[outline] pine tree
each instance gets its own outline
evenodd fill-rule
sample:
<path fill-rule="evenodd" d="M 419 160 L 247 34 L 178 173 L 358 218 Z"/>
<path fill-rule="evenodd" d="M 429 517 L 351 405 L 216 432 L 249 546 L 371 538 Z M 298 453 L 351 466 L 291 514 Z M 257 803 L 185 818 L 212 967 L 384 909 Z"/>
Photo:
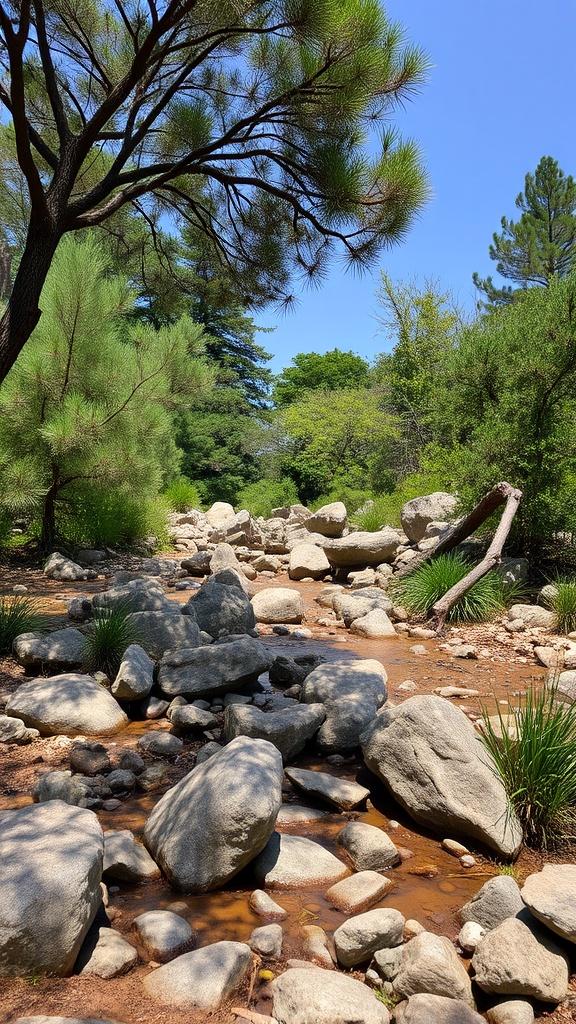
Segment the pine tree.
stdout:
<path fill-rule="evenodd" d="M 546 156 L 540 160 L 535 172 L 526 174 L 524 190 L 516 199 L 516 206 L 522 213 L 517 222 L 503 217 L 501 222 L 502 232 L 493 234 L 493 242 L 489 250 L 490 258 L 496 262 L 497 273 L 524 289 L 531 286 L 547 286 L 554 278 L 567 276 L 576 265 L 576 183 L 573 177 L 564 173 L 552 157 Z M 499 288 L 490 277 L 482 280 L 476 272 L 473 276 L 474 285 L 486 296 L 489 305 L 506 304 L 513 300 L 518 289 L 509 284 Z"/>

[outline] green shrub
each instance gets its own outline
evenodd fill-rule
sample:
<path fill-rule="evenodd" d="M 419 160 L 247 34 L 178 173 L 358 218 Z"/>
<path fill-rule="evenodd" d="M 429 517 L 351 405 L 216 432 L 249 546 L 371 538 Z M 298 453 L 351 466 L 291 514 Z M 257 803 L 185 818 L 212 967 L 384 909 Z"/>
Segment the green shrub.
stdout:
<path fill-rule="evenodd" d="M 8 545 L 11 535 L 11 521 L 8 513 L 0 508 L 0 549 Z"/>
<path fill-rule="evenodd" d="M 151 498 L 144 496 L 137 498 L 120 491 L 104 492 L 91 488 L 75 496 L 60 524 L 60 534 L 65 541 L 76 546 L 128 546 L 149 536 L 156 536 L 159 546 L 165 545 L 168 539 L 167 518 L 170 508 L 164 497 Z"/>
<path fill-rule="evenodd" d="M 359 512 L 354 518 L 354 524 L 358 529 L 373 532 L 378 530 L 385 525 L 396 527 L 401 527 L 401 511 L 404 504 L 414 498 L 440 490 L 446 490 L 446 479 L 438 472 L 430 470 L 411 474 L 398 484 L 392 492 L 373 495 L 373 506 Z"/>
<path fill-rule="evenodd" d="M 0 597 L 0 656 L 11 654 L 13 640 L 22 633 L 31 632 L 39 629 L 42 623 L 42 617 L 39 612 L 37 604 L 32 600 L 26 597 L 18 596 L 14 597 Z"/>
<path fill-rule="evenodd" d="M 247 485 L 238 492 L 237 503 L 239 507 L 248 509 L 253 516 L 270 517 L 273 508 L 299 503 L 299 497 L 295 483 L 289 478 L 284 478 L 280 480 L 270 480 L 264 479 Z"/>
<path fill-rule="evenodd" d="M 469 573 L 471 566 L 461 555 L 454 553 L 441 555 L 421 565 L 407 576 L 392 582 L 390 589 L 396 602 L 402 605 L 412 614 L 425 615 L 429 613 L 436 601 Z M 490 620 L 506 607 L 509 589 L 497 572 L 491 571 L 475 583 L 466 594 L 461 597 L 451 610 L 448 617 L 449 621 L 468 622 Z"/>
<path fill-rule="evenodd" d="M 562 633 L 569 633 L 576 630 L 576 580 L 565 580 L 559 579 L 554 581 L 555 593 L 549 598 L 548 605 L 556 615 L 556 623 L 558 631 Z"/>
<path fill-rule="evenodd" d="M 576 839 L 576 704 L 568 705 L 556 701 L 556 685 L 553 679 L 547 689 L 529 690 L 523 702 L 513 712 L 517 736 L 511 736 L 506 727 L 506 723 L 498 706 L 499 728 L 485 709 L 482 741 L 492 760 L 495 771 L 505 787 L 510 802 L 521 822 L 526 842 L 530 845 L 545 848 L 563 841 Z"/>
<path fill-rule="evenodd" d="M 168 504 L 171 510 L 178 512 L 186 512 L 192 509 L 201 509 L 201 499 L 197 486 L 185 476 L 179 476 L 170 483 L 163 493 L 163 497 Z"/>
<path fill-rule="evenodd" d="M 309 507 L 314 511 L 324 505 L 337 501 L 342 501 L 345 505 L 350 518 L 363 506 L 369 501 L 373 499 L 372 493 L 364 489 L 348 484 L 345 481 L 341 483 L 336 483 L 330 491 L 309 503 Z"/>
<path fill-rule="evenodd" d="M 139 642 L 142 638 L 141 631 L 128 620 L 132 608 L 128 604 L 110 609 L 100 609 L 87 630 L 84 663 L 85 669 L 90 672 L 103 671 L 112 681 L 117 673 L 125 651 L 130 644 Z"/>

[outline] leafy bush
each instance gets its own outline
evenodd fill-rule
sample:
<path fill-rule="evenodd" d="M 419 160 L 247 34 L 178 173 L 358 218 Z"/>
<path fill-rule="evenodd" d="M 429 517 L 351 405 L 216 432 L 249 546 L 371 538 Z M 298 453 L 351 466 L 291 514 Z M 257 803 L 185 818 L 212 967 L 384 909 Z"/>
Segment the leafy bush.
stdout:
<path fill-rule="evenodd" d="M 238 493 L 237 503 L 239 507 L 248 509 L 255 516 L 270 517 L 273 508 L 298 503 L 299 497 L 295 483 L 289 478 L 284 478 L 280 480 L 270 480 L 264 479 L 246 486 Z"/>
<path fill-rule="evenodd" d="M 201 499 L 197 486 L 185 476 L 179 476 L 170 483 L 164 491 L 163 496 L 171 510 L 178 512 L 185 512 L 191 509 L 200 509 L 201 505 Z"/>
<path fill-rule="evenodd" d="M 322 495 L 308 505 L 313 511 L 324 505 L 337 501 L 341 501 L 345 504 L 349 517 L 353 515 L 370 501 L 374 499 L 371 492 L 351 485 L 345 481 L 336 481 L 330 491 Z"/>
<path fill-rule="evenodd" d="M 411 614 L 426 615 L 443 595 L 468 574 L 471 566 L 461 555 L 454 553 L 440 555 L 422 565 L 406 576 L 393 582 L 390 588 L 396 602 L 404 606 Z M 497 573 L 491 571 L 475 583 L 468 592 L 461 597 L 451 610 L 448 617 L 449 621 L 486 621 L 495 617 L 506 605 L 510 590 Z"/>
<path fill-rule="evenodd" d="M 137 499 L 121 491 L 103 491 L 95 489 L 86 489 L 75 496 L 60 524 L 61 536 L 71 544 L 78 546 L 128 546 L 149 536 L 155 536 L 160 547 L 168 541 L 167 516 L 170 509 L 164 497 Z"/>
<path fill-rule="evenodd" d="M 365 509 L 361 509 L 354 518 L 354 524 L 358 529 L 373 532 L 378 530 L 385 525 L 400 527 L 401 523 L 400 515 L 403 505 L 411 499 L 440 490 L 444 490 L 447 485 L 446 478 L 437 472 L 429 470 L 411 474 L 396 486 L 394 490 L 389 493 L 378 494 L 373 497 L 373 504 Z"/>
<path fill-rule="evenodd" d="M 0 597 L 0 657 L 11 653 L 13 641 L 20 634 L 37 630 L 42 625 L 42 617 L 39 613 L 37 604 L 32 600 L 26 597 L 17 596 L 12 598 L 6 597 Z"/>
<path fill-rule="evenodd" d="M 4 511 L 0 508 L 0 548 L 5 547 L 9 542 L 11 535 L 11 522 L 8 513 Z"/>
<path fill-rule="evenodd" d="M 117 673 L 125 651 L 130 644 L 139 642 L 142 638 L 141 631 L 134 626 L 128 619 L 131 609 L 128 604 L 124 606 L 117 606 L 111 609 L 103 609 L 98 611 L 89 627 L 87 634 L 84 661 L 84 667 L 90 672 L 103 671 L 110 679 L 114 679 Z"/>
<path fill-rule="evenodd" d="M 484 709 L 484 727 L 482 741 L 491 757 L 495 771 L 506 789 L 510 802 L 521 822 L 526 842 L 532 846 L 545 847 L 576 838 L 576 704 L 568 705 L 556 701 L 556 686 L 553 679 L 546 690 L 529 690 L 523 702 L 512 712 L 515 722 L 517 736 L 510 735 L 499 707 L 498 709 L 499 727 L 491 720 L 488 712 Z"/>
<path fill-rule="evenodd" d="M 565 580 L 559 579 L 554 582 L 555 593 L 549 599 L 548 604 L 556 616 L 558 631 L 562 633 L 569 633 L 576 630 L 576 580 Z"/>

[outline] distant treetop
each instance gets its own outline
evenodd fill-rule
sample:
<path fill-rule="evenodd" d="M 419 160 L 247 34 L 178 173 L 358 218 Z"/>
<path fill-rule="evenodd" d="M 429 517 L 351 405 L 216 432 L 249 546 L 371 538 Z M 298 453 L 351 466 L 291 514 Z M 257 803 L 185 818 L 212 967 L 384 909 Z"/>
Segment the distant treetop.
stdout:
<path fill-rule="evenodd" d="M 361 357 L 351 351 L 345 351 L 335 348 L 323 354 L 314 352 L 297 354 L 292 361 L 292 365 L 286 367 L 276 379 L 273 389 L 273 402 L 278 407 L 285 407 L 303 397 L 303 392 L 322 389 L 329 390 L 368 386 L 370 371 L 368 363 Z"/>

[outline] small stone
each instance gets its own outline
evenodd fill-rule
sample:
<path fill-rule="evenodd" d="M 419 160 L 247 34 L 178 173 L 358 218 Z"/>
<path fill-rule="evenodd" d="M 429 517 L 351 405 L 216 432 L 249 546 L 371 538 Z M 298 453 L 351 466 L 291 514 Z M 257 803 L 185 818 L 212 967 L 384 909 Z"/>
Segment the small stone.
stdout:
<path fill-rule="evenodd" d="M 283 938 L 283 934 L 282 927 L 278 924 L 271 924 L 258 927 L 253 930 L 250 937 L 249 942 L 251 949 L 262 956 L 276 958 L 281 955 Z"/>
<path fill-rule="evenodd" d="M 343 913 L 357 914 L 369 908 L 380 901 L 393 884 L 389 879 L 383 876 L 376 871 L 366 870 L 357 873 L 336 883 L 325 892 L 325 899 Z"/>
<path fill-rule="evenodd" d="M 263 890 L 256 890 L 251 893 L 248 901 L 251 910 L 259 916 L 271 919 L 280 920 L 285 919 L 289 913 L 280 906 Z"/>
<path fill-rule="evenodd" d="M 183 747 L 182 740 L 175 736 L 164 731 L 157 730 L 145 733 L 138 741 L 138 748 L 145 753 L 157 757 L 173 757 L 180 753 Z"/>
<path fill-rule="evenodd" d="M 442 848 L 455 857 L 459 858 L 469 853 L 469 850 L 462 844 L 455 840 L 448 838 L 442 840 Z"/>
<path fill-rule="evenodd" d="M 150 997 L 165 1005 L 176 1007 L 195 1007 L 205 1010 L 216 1010 L 241 984 L 251 964 L 251 949 L 246 943 L 223 941 L 208 945 L 180 956 L 150 973 L 143 980 L 144 989 Z"/>
<path fill-rule="evenodd" d="M 145 949 L 148 958 L 160 963 L 167 962 L 191 948 L 195 938 L 195 934 L 186 920 L 181 916 L 169 910 L 157 910 L 143 913 L 134 919 L 133 924 L 139 944 Z"/>
<path fill-rule="evenodd" d="M 105 979 L 110 979 L 127 972 L 138 962 L 138 956 L 136 950 L 121 934 L 113 929 L 103 927 L 98 930 L 98 938 L 90 953 L 87 952 L 90 945 L 90 932 L 86 941 L 85 946 L 80 952 L 79 963 L 83 965 L 80 970 L 81 975 L 93 975 Z"/>
<path fill-rule="evenodd" d="M 409 919 L 405 922 L 404 929 L 404 940 L 407 941 L 426 930 L 424 926 L 421 923 L 414 919 Z"/>
<path fill-rule="evenodd" d="M 335 931 L 334 940 L 338 961 L 345 967 L 352 967 L 369 959 L 376 950 L 397 946 L 402 943 L 405 920 L 400 912 L 393 909 L 375 909 L 350 918 Z"/>
<path fill-rule="evenodd" d="M 331 969 L 334 964 L 334 960 L 329 945 L 328 937 L 324 929 L 317 925 L 307 925 L 302 928 L 304 938 L 305 950 L 314 961 L 318 962 L 323 966 Z"/>
<path fill-rule="evenodd" d="M 535 1019 L 533 1007 L 529 1002 L 521 999 L 512 999 L 503 1001 L 487 1011 L 486 1018 L 489 1024 L 533 1024 Z"/>
<path fill-rule="evenodd" d="M 465 952 L 469 953 L 473 953 L 479 943 L 486 933 L 486 929 L 477 923 L 472 921 L 467 921 L 463 926 L 458 935 L 458 943 Z"/>
<path fill-rule="evenodd" d="M 465 854 L 459 858 L 459 861 L 462 866 L 469 869 L 476 865 L 476 860 L 473 856 L 469 854 Z"/>
<path fill-rule="evenodd" d="M 111 762 L 105 746 L 98 742 L 82 741 L 75 741 L 72 745 L 70 752 L 70 766 L 73 771 L 89 776 L 105 774 L 111 770 Z"/>

